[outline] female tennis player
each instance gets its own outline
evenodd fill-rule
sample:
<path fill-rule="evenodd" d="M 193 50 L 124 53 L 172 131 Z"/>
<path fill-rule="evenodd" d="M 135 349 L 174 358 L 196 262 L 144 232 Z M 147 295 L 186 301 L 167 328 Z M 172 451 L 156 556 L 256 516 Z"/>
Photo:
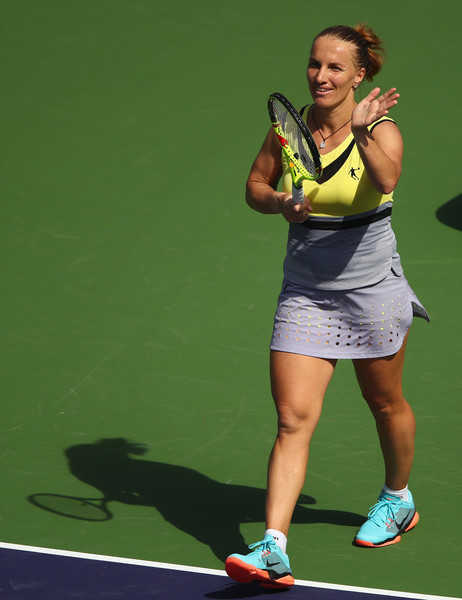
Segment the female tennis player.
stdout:
<path fill-rule="evenodd" d="M 290 171 L 273 130 L 269 132 L 249 174 L 246 199 L 251 208 L 266 214 L 281 214 L 290 223 L 282 289 L 275 316 L 270 359 L 272 392 L 278 416 L 278 433 L 269 459 L 266 510 L 266 530 L 262 541 L 252 544 L 248 555 L 232 554 L 225 563 L 229 576 L 240 582 L 257 581 L 266 586 L 287 587 L 294 583 L 286 547 L 291 518 L 305 480 L 310 442 L 321 413 L 324 396 L 338 359 L 352 359 L 361 391 L 375 419 L 385 467 L 384 486 L 355 538 L 356 546 L 379 547 L 397 543 L 402 533 L 414 527 L 419 519 L 408 484 L 414 453 L 415 421 L 413 411 L 403 396 L 402 375 L 406 341 L 414 315 L 429 319 L 425 310 L 409 286 L 402 269 L 391 224 L 392 195 L 401 174 L 403 144 L 399 128 L 387 114 L 398 102 L 399 95 L 394 87 L 383 93 L 376 87 L 362 101 L 356 102 L 355 91 L 364 80 L 372 81 L 381 68 L 383 57 L 382 41 L 364 23 L 353 27 L 335 26 L 322 31 L 313 41 L 306 75 L 313 103 L 301 112 L 321 152 L 323 174 L 318 181 L 304 182 L 305 204 L 292 203 Z M 275 191 L 282 178 L 282 191 Z"/>

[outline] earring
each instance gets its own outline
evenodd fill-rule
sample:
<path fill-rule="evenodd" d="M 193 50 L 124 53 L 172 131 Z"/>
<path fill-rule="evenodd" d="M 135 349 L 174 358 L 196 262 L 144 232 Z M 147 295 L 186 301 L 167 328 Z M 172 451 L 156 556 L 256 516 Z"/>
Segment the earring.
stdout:
<path fill-rule="evenodd" d="M 354 84 L 353 87 L 355 89 L 359 88 L 358 87 L 358 84 Z"/>

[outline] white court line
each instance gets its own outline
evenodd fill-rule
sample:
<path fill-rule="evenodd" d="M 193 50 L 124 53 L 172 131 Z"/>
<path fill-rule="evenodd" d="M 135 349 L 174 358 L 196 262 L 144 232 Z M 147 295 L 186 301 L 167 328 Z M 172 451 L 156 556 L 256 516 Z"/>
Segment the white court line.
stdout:
<path fill-rule="evenodd" d="M 0 542 L 0 548 L 60 556 L 72 558 L 93 560 L 138 566 L 167 569 L 186 572 L 219 576 L 228 577 L 225 571 L 220 570 L 158 562 L 127 558 L 54 549 Z M 295 584 L 301 586 L 342 591 L 406 598 L 417 600 L 462 600 L 461 598 L 454 597 L 420 594 L 361 587 L 333 584 L 296 579 Z"/>

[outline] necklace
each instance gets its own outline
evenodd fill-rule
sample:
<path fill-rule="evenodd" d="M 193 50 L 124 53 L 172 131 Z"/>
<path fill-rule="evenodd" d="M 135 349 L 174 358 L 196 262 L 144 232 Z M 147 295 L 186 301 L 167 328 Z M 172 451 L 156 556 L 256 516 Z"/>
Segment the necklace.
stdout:
<path fill-rule="evenodd" d="M 326 137 L 325 138 L 319 126 L 316 121 L 316 120 L 314 116 L 314 111 L 312 111 L 312 117 L 316 127 L 320 134 L 322 138 L 322 141 L 319 146 L 320 149 L 324 148 L 326 140 L 333 136 L 335 134 L 347 125 L 352 120 L 351 118 L 345 123 L 335 131 Z"/>

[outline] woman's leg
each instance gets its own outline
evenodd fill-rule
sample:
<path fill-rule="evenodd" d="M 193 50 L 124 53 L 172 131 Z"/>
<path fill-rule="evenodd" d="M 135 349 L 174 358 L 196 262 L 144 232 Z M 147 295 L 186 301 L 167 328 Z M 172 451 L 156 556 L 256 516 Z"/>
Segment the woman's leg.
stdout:
<path fill-rule="evenodd" d="M 272 351 L 271 356 L 271 377 L 272 391 L 278 415 L 278 434 L 269 459 L 266 510 L 267 529 L 276 530 L 287 536 L 291 518 L 305 479 L 310 441 L 320 416 L 325 392 L 335 367 L 335 361 L 320 359 L 282 352 Z M 228 557 L 225 564 L 227 573 L 232 579 L 244 583 L 259 581 L 265 586 L 280 589 L 292 586 L 294 582 L 288 557 L 284 549 L 279 546 L 272 532 L 268 532 L 262 541 L 251 546 L 252 552 L 247 555 L 233 554 Z"/>
<path fill-rule="evenodd" d="M 392 490 L 401 490 L 407 486 L 414 457 L 414 445 L 416 425 L 413 411 L 403 396 L 402 383 L 402 374 L 407 336 L 400 350 L 394 355 L 385 358 L 355 360 L 354 364 L 357 378 L 363 395 L 369 406 L 375 419 L 385 465 L 385 485 Z"/>
<path fill-rule="evenodd" d="M 278 431 L 276 440 L 269 459 L 266 510 L 266 528 L 278 530 L 287 535 L 292 515 L 305 480 L 310 442 L 321 414 L 324 395 L 335 368 L 336 361 L 282 352 L 272 351 L 271 356 L 271 378 L 272 392 L 278 415 Z"/>

